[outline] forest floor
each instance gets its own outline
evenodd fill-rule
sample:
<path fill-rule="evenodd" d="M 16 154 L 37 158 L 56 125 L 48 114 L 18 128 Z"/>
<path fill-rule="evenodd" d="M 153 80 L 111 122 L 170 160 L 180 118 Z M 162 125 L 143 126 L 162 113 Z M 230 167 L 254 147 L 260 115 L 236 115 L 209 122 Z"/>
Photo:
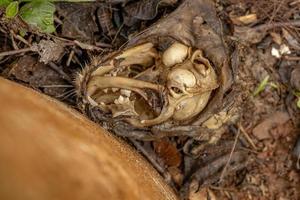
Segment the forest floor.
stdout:
<path fill-rule="evenodd" d="M 295 200 L 300 199 L 300 14 L 300 0 L 217 0 L 214 4 L 217 15 L 222 23 L 225 41 L 228 47 L 228 52 L 235 86 L 240 89 L 242 98 L 238 119 L 226 127 L 217 141 L 203 145 L 203 141 L 197 136 L 185 136 L 167 137 L 151 141 L 141 141 L 131 138 L 124 138 L 148 159 L 181 198 L 193 200 L 200 199 L 264 199 Z M 74 79 L 77 73 L 96 55 L 104 55 L 121 49 L 132 36 L 142 31 L 174 11 L 183 2 L 175 0 L 141 0 L 137 1 L 123 0 L 106 1 L 85 3 L 56 3 L 54 17 L 55 32 L 47 34 L 27 25 L 18 14 L 13 18 L 7 18 L 4 7 L 0 8 L 0 75 L 57 99 L 78 110 Z"/>

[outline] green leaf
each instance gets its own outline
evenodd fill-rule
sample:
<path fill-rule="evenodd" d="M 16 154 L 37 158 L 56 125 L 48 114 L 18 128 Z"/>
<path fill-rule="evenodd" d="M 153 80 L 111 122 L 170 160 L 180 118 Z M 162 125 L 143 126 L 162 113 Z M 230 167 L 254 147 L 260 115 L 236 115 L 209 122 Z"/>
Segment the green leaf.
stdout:
<path fill-rule="evenodd" d="M 297 105 L 297 106 L 300 110 L 300 98 L 298 98 Z"/>
<path fill-rule="evenodd" d="M 14 0 L 0 0 L 0 6 L 2 6 L 6 7 Z"/>
<path fill-rule="evenodd" d="M 293 91 L 294 95 L 300 98 L 300 92 L 298 91 L 294 91 L 294 93 Z"/>
<path fill-rule="evenodd" d="M 28 32 L 24 29 L 20 29 L 19 32 L 19 33 L 21 37 L 25 37 L 27 33 Z"/>
<path fill-rule="evenodd" d="M 7 18 L 12 18 L 16 16 L 18 12 L 19 8 L 19 4 L 18 1 L 14 1 L 10 3 L 6 8 L 6 12 L 5 14 Z"/>
<path fill-rule="evenodd" d="M 254 96 L 258 95 L 258 94 L 264 90 L 269 80 L 270 76 L 268 74 L 259 85 L 254 92 L 253 95 Z"/>
<path fill-rule="evenodd" d="M 48 1 L 36 0 L 25 4 L 20 10 L 20 15 L 23 20 L 29 24 L 36 27 L 41 31 L 47 33 L 51 33 L 55 31 L 54 22 L 54 16 L 55 8 L 54 4 Z"/>

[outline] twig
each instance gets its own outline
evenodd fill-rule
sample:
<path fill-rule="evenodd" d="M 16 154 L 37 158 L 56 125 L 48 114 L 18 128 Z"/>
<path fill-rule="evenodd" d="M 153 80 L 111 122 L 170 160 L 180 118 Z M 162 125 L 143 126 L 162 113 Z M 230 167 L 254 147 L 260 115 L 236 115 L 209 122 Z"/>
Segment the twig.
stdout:
<path fill-rule="evenodd" d="M 10 31 L 10 38 L 12 42 L 12 45 L 15 50 L 19 50 L 19 48 L 16 43 L 14 39 L 14 35 L 12 31 Z"/>
<path fill-rule="evenodd" d="M 219 187 L 211 185 L 208 187 L 214 190 L 227 191 L 234 192 L 238 191 L 234 188 L 231 188 Z"/>
<path fill-rule="evenodd" d="M 68 57 L 68 59 L 66 63 L 66 66 L 70 66 L 70 64 L 73 58 L 74 54 L 75 53 L 73 49 L 72 49 Z"/>
<path fill-rule="evenodd" d="M 19 35 L 14 34 L 14 37 L 17 39 L 30 47 L 32 45 L 22 37 Z"/>
<path fill-rule="evenodd" d="M 31 48 L 24 48 L 22 49 L 14 50 L 2 52 L 0 53 L 0 57 L 13 55 L 21 53 L 29 52 L 32 51 Z"/>
<path fill-rule="evenodd" d="M 114 44 L 114 43 L 117 38 L 117 37 L 122 29 L 124 25 L 124 23 L 122 23 L 122 24 L 119 28 L 112 41 L 112 44 Z"/>
<path fill-rule="evenodd" d="M 92 45 L 80 42 L 81 41 L 74 40 L 73 43 L 83 49 L 88 50 L 92 50 L 103 51 L 103 49 L 99 47 Z"/>
<path fill-rule="evenodd" d="M 165 169 L 156 162 L 155 158 L 153 158 L 153 156 L 149 154 L 141 144 L 134 139 L 129 138 L 129 139 L 137 149 L 138 151 L 142 151 L 141 152 L 151 163 L 157 170 L 159 172 L 162 174 L 166 173 L 165 172 Z"/>
<path fill-rule="evenodd" d="M 259 31 L 266 30 L 279 27 L 290 26 L 300 26 L 300 20 L 293 20 L 295 21 L 283 22 L 277 22 L 270 24 L 265 24 L 253 27 L 254 30 Z"/>
<path fill-rule="evenodd" d="M 283 59 L 291 61 L 300 61 L 300 57 L 298 56 L 283 56 Z"/>
<path fill-rule="evenodd" d="M 71 85 L 44 85 L 39 87 L 48 88 L 72 88 L 75 86 Z"/>
<path fill-rule="evenodd" d="M 107 48 L 112 48 L 112 45 L 110 44 L 105 43 L 101 42 L 97 42 L 94 44 L 98 47 Z"/>
<path fill-rule="evenodd" d="M 31 45 L 29 42 L 19 35 L 14 33 L 15 32 L 11 31 L 10 32 L 14 38 L 24 43 L 25 44 L 30 47 Z"/>
<path fill-rule="evenodd" d="M 133 139 L 129 138 L 129 139 L 137 149 L 139 151 L 146 157 L 156 170 L 161 174 L 162 174 L 166 181 L 171 184 L 171 176 L 167 170 L 166 170 L 161 166 L 160 166 L 150 153 L 145 150 L 145 149 L 140 143 Z"/>
<path fill-rule="evenodd" d="M 238 131 L 236 135 L 234 143 L 232 148 L 228 159 L 225 166 L 224 167 L 220 176 L 219 182 L 223 182 L 222 181 L 225 175 L 225 173 L 227 169 L 232 158 L 232 156 L 234 152 L 239 136 L 241 131 L 240 130 L 239 128 Z"/>
<path fill-rule="evenodd" d="M 104 51 L 104 49 L 97 46 L 81 42 L 77 40 L 71 40 L 64 38 L 53 35 L 51 35 L 49 36 L 55 39 L 60 40 L 64 42 L 65 42 L 64 45 L 69 46 L 75 45 L 78 46 L 83 49 L 88 50 Z"/>
<path fill-rule="evenodd" d="M 241 123 L 238 124 L 239 128 L 245 137 L 246 139 L 253 148 L 255 150 L 257 150 L 258 149 L 254 143 L 253 141 L 245 130 L 243 126 L 242 127 Z"/>
<path fill-rule="evenodd" d="M 277 14 L 280 9 L 285 1 L 286 0 L 283 0 L 279 2 L 279 4 L 275 10 L 272 14 L 269 20 L 269 23 L 267 24 L 271 24 L 274 18 Z"/>

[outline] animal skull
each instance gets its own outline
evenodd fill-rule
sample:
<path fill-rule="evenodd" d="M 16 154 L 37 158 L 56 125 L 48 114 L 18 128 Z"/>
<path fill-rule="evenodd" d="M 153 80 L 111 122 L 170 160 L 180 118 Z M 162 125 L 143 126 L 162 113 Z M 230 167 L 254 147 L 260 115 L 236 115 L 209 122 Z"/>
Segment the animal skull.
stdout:
<path fill-rule="evenodd" d="M 103 112 L 111 113 L 113 117 L 123 116 L 130 123 L 134 126 L 141 127 L 157 125 L 169 120 L 182 121 L 188 120 L 196 116 L 204 109 L 208 102 L 212 91 L 218 87 L 218 83 L 216 73 L 208 60 L 204 58 L 201 50 L 196 50 L 192 52 L 192 49 L 180 43 L 175 42 L 161 54 L 154 47 L 153 43 L 146 43 L 129 49 L 121 53 L 103 64 L 92 72 L 87 83 L 86 94 L 86 99 L 90 104 L 99 107 Z M 149 91 L 163 97 L 159 100 L 164 104 L 160 109 L 156 109 L 150 101 Z M 160 110 L 159 114 L 156 110 Z"/>
<path fill-rule="evenodd" d="M 218 86 L 216 74 L 214 70 L 207 59 L 202 56 L 202 51 L 196 50 L 191 57 L 184 62 L 178 64 L 172 68 L 167 77 L 168 101 L 168 105 L 162 109 L 161 114 L 157 118 L 150 120 L 143 120 L 142 123 L 145 126 L 150 126 L 161 123 L 167 120 L 172 117 L 175 121 L 182 121 L 190 119 L 200 113 L 204 108 L 208 102 L 212 90 L 216 89 Z"/>

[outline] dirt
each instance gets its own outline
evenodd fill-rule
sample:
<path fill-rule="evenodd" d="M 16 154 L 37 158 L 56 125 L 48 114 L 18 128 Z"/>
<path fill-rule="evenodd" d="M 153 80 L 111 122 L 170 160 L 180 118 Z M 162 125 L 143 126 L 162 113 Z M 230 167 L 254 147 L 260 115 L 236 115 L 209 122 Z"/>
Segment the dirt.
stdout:
<path fill-rule="evenodd" d="M 218 107 L 210 110 L 215 115 L 200 128 L 198 123 L 205 118 L 181 127 L 170 126 L 139 129 L 105 115 L 95 108 L 84 107 L 77 94 L 74 81 L 77 75 L 96 55 L 103 60 L 128 44 L 129 46 L 144 40 L 143 36 L 150 36 L 163 33 L 151 28 L 161 23 L 167 27 L 175 21 L 177 25 L 188 21 L 176 21 L 180 17 L 174 16 L 175 10 L 185 1 L 163 0 L 140 1 L 112 0 L 99 3 L 56 3 L 56 33 L 46 34 L 30 31 L 23 37 L 19 36 L 18 24 L 22 24 L 19 18 L 8 20 L 4 18 L 4 10 L 0 10 L 0 72 L 2 76 L 58 99 L 80 111 L 92 120 L 116 134 L 135 147 L 158 171 L 166 181 L 182 199 L 266 199 L 295 200 L 300 199 L 300 134 L 300 109 L 297 105 L 300 95 L 300 15 L 300 2 L 295 0 L 275 1 L 259 0 L 252 1 L 244 0 L 199 0 L 203 13 L 211 4 L 219 19 L 200 23 L 199 18 L 191 20 L 202 28 L 193 27 L 195 32 L 199 31 L 199 36 L 194 42 L 194 46 L 209 49 L 207 55 L 213 64 L 227 65 L 231 75 L 219 73 L 223 78 L 222 87 L 224 91 L 221 101 L 211 101 L 211 104 L 218 103 Z M 190 33 L 183 35 L 171 31 L 172 27 L 165 32 L 179 40 L 190 42 Z M 220 47 L 213 50 L 212 41 L 205 41 L 208 37 L 201 37 L 207 33 L 211 34 L 216 46 L 221 42 L 225 48 L 224 53 Z M 157 42 L 163 44 L 167 39 L 162 37 Z M 261 85 L 268 76 L 266 84 Z M 258 93 L 254 95 L 258 88 L 261 88 Z M 221 23 L 220 30 L 217 23 Z M 135 39 L 137 34 L 139 39 Z"/>

